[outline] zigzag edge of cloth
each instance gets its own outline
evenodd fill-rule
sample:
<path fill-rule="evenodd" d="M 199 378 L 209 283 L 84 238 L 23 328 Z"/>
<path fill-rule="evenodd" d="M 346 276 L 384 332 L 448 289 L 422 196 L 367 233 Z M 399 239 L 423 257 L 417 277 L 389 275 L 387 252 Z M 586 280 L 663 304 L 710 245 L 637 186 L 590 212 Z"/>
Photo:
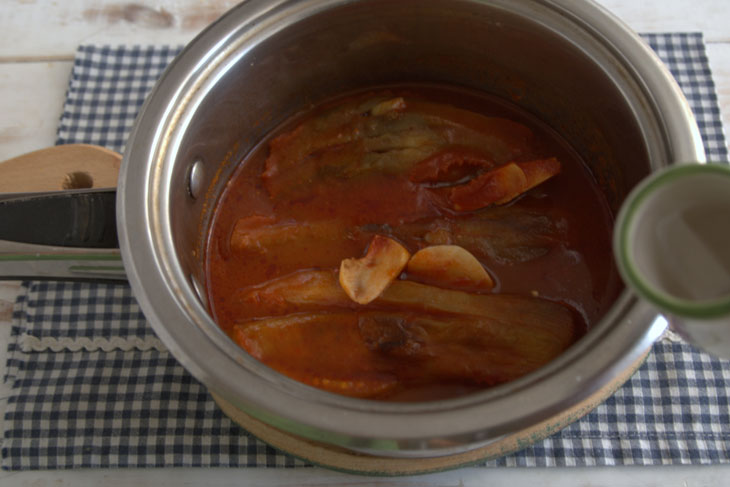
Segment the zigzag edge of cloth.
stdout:
<path fill-rule="evenodd" d="M 171 355 L 152 345 L 156 339 L 126 285 L 28 282 L 15 307 L 6 378 L 12 393 L 7 402 L 2 450 L 2 468 L 12 470 L 99 467 L 241 466 L 254 467 L 301 467 L 307 464 L 257 441 L 223 415 L 205 390 Z M 730 363 L 712 358 L 683 343 L 658 342 L 644 365 L 617 393 L 580 420 L 540 442 L 508 456 L 484 462 L 484 466 L 566 466 L 730 463 Z M 161 46 L 135 47 L 81 46 L 77 53 L 58 132 L 58 143 L 93 143 L 121 151 L 134 118 L 148 91 L 180 48 Z M 681 86 L 697 118 L 709 160 L 728 160 L 714 86 L 700 33 L 649 34 L 644 37 L 666 63 Z"/>

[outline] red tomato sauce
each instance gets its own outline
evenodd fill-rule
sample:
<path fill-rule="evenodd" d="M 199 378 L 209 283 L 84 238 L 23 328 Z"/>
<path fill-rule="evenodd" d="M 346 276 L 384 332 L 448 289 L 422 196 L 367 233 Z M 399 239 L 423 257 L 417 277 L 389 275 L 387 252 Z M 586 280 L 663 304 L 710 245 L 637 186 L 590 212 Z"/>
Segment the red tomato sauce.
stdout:
<path fill-rule="evenodd" d="M 501 99 L 450 87 L 407 85 L 345 95 L 309 109 L 287 121 L 240 163 L 218 202 L 209 231 L 206 253 L 207 287 L 213 318 L 237 343 L 274 369 L 312 386 L 347 395 L 386 400 L 428 400 L 459 395 L 512 380 L 543 365 L 567 348 L 604 314 L 622 288 L 611 255 L 612 216 L 602 193 L 582 160 L 558 134 L 531 115 Z M 459 245 L 477 258 L 495 284 L 488 290 L 423 281 L 404 270 L 380 298 L 364 306 L 348 300 L 336 283 L 342 259 L 362 258 L 375 235 L 389 237 L 412 253 L 432 245 Z M 510 188 L 516 185 L 509 163 L 518 177 L 541 181 L 513 198 Z M 538 171 L 560 169 L 542 181 L 530 162 L 538 161 Z M 463 299 L 468 312 L 446 308 Z M 501 306 L 514 300 L 515 312 Z"/>

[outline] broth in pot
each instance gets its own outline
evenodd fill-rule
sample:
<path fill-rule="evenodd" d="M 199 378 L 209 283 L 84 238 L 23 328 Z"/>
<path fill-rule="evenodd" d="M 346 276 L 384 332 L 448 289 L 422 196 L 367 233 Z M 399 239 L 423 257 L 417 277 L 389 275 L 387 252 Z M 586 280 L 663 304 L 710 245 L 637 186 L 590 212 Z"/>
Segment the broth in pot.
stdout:
<path fill-rule="evenodd" d="M 458 396 L 518 378 L 546 364 L 569 347 L 607 310 L 622 288 L 610 252 L 612 217 L 604 197 L 582 160 L 553 129 L 508 102 L 466 90 L 434 85 L 397 85 L 348 94 L 309 108 L 285 123 L 243 160 L 218 201 L 209 231 L 206 253 L 207 286 L 212 314 L 223 330 L 251 355 L 285 375 L 315 387 L 348 396 L 395 401 L 431 400 Z"/>

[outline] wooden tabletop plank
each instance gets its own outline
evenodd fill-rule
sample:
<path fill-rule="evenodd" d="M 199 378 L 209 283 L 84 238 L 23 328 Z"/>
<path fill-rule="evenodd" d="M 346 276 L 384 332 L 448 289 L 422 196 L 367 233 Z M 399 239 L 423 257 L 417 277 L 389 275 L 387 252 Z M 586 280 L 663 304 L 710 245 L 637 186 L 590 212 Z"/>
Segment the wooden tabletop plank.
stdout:
<path fill-rule="evenodd" d="M 4 0 L 0 12 L 0 60 L 69 60 L 79 43 L 94 43 L 127 44 L 131 43 L 174 44 L 185 43 L 201 30 L 238 2 L 234 0 L 150 0 L 137 2 L 88 0 L 56 1 Z M 728 26 L 728 0 L 598 0 L 601 4 L 636 30 L 641 32 L 702 30 L 708 42 L 730 42 L 730 30 Z"/>
<path fill-rule="evenodd" d="M 0 162 L 27 152 L 53 145 L 56 138 L 56 131 L 62 110 L 72 66 L 70 61 L 55 62 L 23 63 L 0 63 L 0 148 Z M 4 26 L 0 25 L 0 32 Z"/>
<path fill-rule="evenodd" d="M 150 0 L 137 2 L 88 0 L 54 1 L 4 0 L 0 11 L 0 60 L 24 61 L 43 60 L 71 60 L 78 45 L 84 43 L 126 44 L 132 43 L 177 45 L 186 43 L 205 27 L 211 23 L 236 4 L 238 0 Z"/>
<path fill-rule="evenodd" d="M 703 32 L 706 42 L 710 43 L 723 42 L 730 42 L 730 29 L 727 24 L 730 17 L 730 3 L 726 0 L 597 0 L 600 4 L 629 25 L 632 29 L 638 32 L 683 32 L 690 31 Z"/>

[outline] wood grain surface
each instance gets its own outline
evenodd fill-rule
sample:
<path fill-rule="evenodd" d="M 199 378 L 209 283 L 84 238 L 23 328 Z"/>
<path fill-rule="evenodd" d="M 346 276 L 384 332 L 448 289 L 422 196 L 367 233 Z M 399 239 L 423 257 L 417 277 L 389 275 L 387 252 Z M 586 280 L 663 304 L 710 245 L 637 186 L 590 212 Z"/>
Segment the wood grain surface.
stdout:
<path fill-rule="evenodd" d="M 0 163 L 0 193 L 52 191 L 79 189 L 116 187 L 121 160 L 120 154 L 102 147 L 86 144 L 69 144 L 65 145 L 52 146 L 25 154 Z"/>

